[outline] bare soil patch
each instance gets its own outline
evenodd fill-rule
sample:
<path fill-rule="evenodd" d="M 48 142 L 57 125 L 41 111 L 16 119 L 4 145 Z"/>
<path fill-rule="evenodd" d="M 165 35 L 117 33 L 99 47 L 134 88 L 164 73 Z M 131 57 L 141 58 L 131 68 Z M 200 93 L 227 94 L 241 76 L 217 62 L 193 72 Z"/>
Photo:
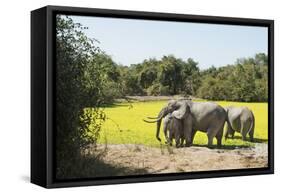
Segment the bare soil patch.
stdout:
<path fill-rule="evenodd" d="M 258 143 L 255 147 L 251 148 L 220 149 L 210 149 L 206 147 L 198 147 L 194 146 L 186 148 L 178 148 L 178 149 L 164 145 L 160 148 L 156 148 L 139 145 L 106 145 L 98 145 L 97 150 L 106 150 L 102 159 L 104 163 L 114 166 L 130 169 L 138 169 L 139 175 L 142 171 L 143 174 L 184 172 L 199 171 L 207 171 L 214 170 L 231 169 L 256 168 L 267 167 L 268 163 L 268 159 L 267 144 L 263 143 Z M 128 175 L 128 172 L 125 172 L 118 175 Z M 87 150 L 91 152 L 92 150 Z"/>
<path fill-rule="evenodd" d="M 174 95 L 172 96 L 126 96 L 127 99 L 118 99 L 115 101 L 120 102 L 126 102 L 126 100 L 141 101 L 139 102 L 154 101 L 167 100 L 178 99 L 187 99 L 196 100 L 200 98 L 196 98 L 192 96 L 186 97 L 185 97 L 181 95 Z"/>

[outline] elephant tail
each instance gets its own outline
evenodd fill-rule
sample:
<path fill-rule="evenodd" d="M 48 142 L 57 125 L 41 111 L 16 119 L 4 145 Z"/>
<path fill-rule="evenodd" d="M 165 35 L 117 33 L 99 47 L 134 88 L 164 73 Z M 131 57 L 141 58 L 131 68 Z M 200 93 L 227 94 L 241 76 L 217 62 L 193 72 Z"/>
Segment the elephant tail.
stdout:
<path fill-rule="evenodd" d="M 252 122 L 250 127 L 248 133 L 254 133 L 255 123 L 255 118 L 253 113 L 251 111 L 252 117 Z"/>

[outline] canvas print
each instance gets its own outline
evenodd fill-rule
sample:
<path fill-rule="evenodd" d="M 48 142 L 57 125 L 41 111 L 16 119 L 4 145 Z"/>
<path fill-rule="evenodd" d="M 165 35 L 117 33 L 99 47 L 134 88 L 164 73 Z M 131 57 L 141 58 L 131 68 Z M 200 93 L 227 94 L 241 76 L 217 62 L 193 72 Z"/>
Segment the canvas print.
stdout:
<path fill-rule="evenodd" d="M 70 15 L 57 14 L 56 19 L 56 109 L 55 144 L 55 177 L 59 180 L 91 178 L 179 173 L 202 172 L 218 170 L 232 170 L 268 167 L 268 28 L 259 26 L 181 22 Z"/>

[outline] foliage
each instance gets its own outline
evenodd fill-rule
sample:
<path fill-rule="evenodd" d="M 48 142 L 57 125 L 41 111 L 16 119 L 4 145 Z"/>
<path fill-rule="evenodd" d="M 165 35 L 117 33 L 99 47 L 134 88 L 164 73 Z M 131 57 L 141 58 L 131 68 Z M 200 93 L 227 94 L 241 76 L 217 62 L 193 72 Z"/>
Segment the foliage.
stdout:
<path fill-rule="evenodd" d="M 97 68 L 99 75 L 101 78 L 101 86 L 100 90 L 102 94 L 103 102 L 102 101 L 103 104 L 108 103 L 112 103 L 114 99 L 124 97 L 122 89 L 121 77 L 121 73 L 119 68 L 117 64 L 112 60 L 110 56 L 103 52 L 99 52 L 101 53 L 96 54 L 94 58 L 93 59 L 93 67 Z M 92 79 L 94 79 L 93 76 Z"/>
<path fill-rule="evenodd" d="M 121 103 L 116 104 L 110 107 L 106 107 L 104 110 L 108 118 L 102 127 L 101 136 L 99 140 L 100 143 L 104 143 L 106 139 L 108 144 L 145 144 L 143 145 L 158 147 L 160 142 L 155 138 L 156 130 L 156 124 L 146 123 L 142 120 L 147 116 L 156 116 L 160 110 L 168 101 L 149 101 L 147 102 L 143 102 Z M 250 108 L 253 112 L 255 116 L 256 120 L 255 127 L 255 132 L 254 136 L 258 142 L 264 141 L 266 142 L 268 138 L 268 107 L 267 103 L 247 103 L 237 102 L 221 101 L 217 101 L 217 103 L 224 107 L 229 106 L 246 106 Z M 242 141 L 239 132 L 234 135 L 239 138 L 229 139 L 225 142 L 223 139 L 223 145 L 230 146 L 253 146 L 254 144 L 247 142 Z M 207 137 L 205 133 L 201 132 L 197 132 L 194 143 L 201 145 L 207 145 Z M 164 140 L 162 129 L 161 130 L 161 139 Z"/>
<path fill-rule="evenodd" d="M 268 69 L 267 58 L 265 54 L 259 53 L 261 54 L 256 54 L 254 58 L 238 59 L 235 65 L 230 65 L 223 67 L 218 68 L 212 67 L 208 69 L 201 72 L 201 85 L 196 94 L 200 98 L 212 100 L 227 100 L 245 102 L 264 102 L 268 100 Z"/>
<path fill-rule="evenodd" d="M 172 55 L 164 56 L 159 60 L 154 58 L 146 59 L 141 63 L 137 64 L 133 64 L 129 66 L 116 65 L 110 57 L 103 53 L 100 57 L 98 64 L 103 67 L 106 67 L 102 73 L 106 75 L 104 78 L 104 94 L 105 102 L 112 103 L 117 98 L 123 98 L 129 95 L 151 95 L 155 96 L 166 95 L 177 95 L 179 94 L 188 96 L 190 95 L 210 100 L 226 100 L 248 102 L 262 102 L 267 101 L 268 97 L 268 74 L 267 56 L 262 53 L 256 54 L 254 58 L 244 58 L 238 59 L 234 65 L 228 65 L 223 67 L 217 68 L 213 66 L 204 70 L 200 70 L 197 63 L 191 57 L 185 61 Z"/>
<path fill-rule="evenodd" d="M 132 70 L 127 67 L 119 67 L 121 70 L 121 79 L 122 93 L 128 95 L 144 95 L 144 93 L 143 89 L 139 83 L 138 80 L 138 76 L 131 72 L 134 70 Z"/>
<path fill-rule="evenodd" d="M 57 176 L 62 177 L 67 175 L 79 157 L 81 149 L 90 143 L 96 143 L 101 126 L 105 119 L 105 114 L 101 109 L 97 108 L 102 103 L 103 95 L 102 91 L 103 85 L 103 79 L 100 72 L 102 71 L 101 67 L 95 63 L 95 57 L 100 51 L 96 45 L 97 41 L 87 38 L 82 31 L 85 28 L 80 24 L 73 23 L 72 18 L 57 16 L 57 21 L 56 58 L 56 124 L 56 146 L 57 168 Z M 84 112 L 84 107 L 94 107 L 86 112 Z"/>
<path fill-rule="evenodd" d="M 122 84 L 124 95 L 165 95 L 186 94 L 190 95 L 196 91 L 200 83 L 199 78 L 199 72 L 198 63 L 194 61 L 190 57 L 187 61 L 183 61 L 182 59 L 174 57 L 172 54 L 167 56 L 163 56 L 160 60 L 154 58 L 146 59 L 141 63 L 137 64 L 133 64 L 128 67 L 120 66 Z"/>

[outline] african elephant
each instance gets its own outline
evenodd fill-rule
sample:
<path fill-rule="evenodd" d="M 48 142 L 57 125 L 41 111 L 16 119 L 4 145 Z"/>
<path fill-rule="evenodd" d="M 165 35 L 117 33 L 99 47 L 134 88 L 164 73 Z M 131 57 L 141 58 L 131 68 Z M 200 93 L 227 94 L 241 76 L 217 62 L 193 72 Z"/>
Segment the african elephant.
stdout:
<path fill-rule="evenodd" d="M 224 124 L 226 120 L 226 113 L 224 109 L 220 106 L 215 103 L 209 102 L 194 102 L 190 100 L 170 100 L 166 106 L 162 108 L 157 117 L 156 117 L 154 122 L 157 122 L 156 134 L 156 138 L 160 141 L 159 132 L 162 120 L 167 114 L 172 113 L 172 116 L 180 120 L 182 120 L 183 124 L 183 132 L 185 140 L 185 145 L 190 146 L 197 131 L 198 130 L 207 133 L 208 139 L 208 146 L 211 147 L 213 143 L 213 138 L 216 137 L 218 146 L 221 146 L 221 142 L 223 134 L 223 130 Z"/>
<path fill-rule="evenodd" d="M 173 139 L 175 139 L 176 145 L 176 147 L 180 147 L 183 146 L 184 140 L 183 130 L 182 121 L 172 116 L 172 113 L 170 113 L 166 115 L 163 120 L 163 129 L 167 144 L 173 145 L 172 144 Z M 168 135 L 167 133 L 168 131 Z"/>
<path fill-rule="evenodd" d="M 246 141 L 246 136 L 248 133 L 250 137 L 250 141 L 254 141 L 254 136 L 255 118 L 253 113 L 249 108 L 245 107 L 235 107 L 231 106 L 229 107 L 225 107 L 225 108 L 227 115 L 227 129 L 225 135 L 225 139 L 226 139 L 231 135 L 233 139 L 235 131 L 236 132 L 240 132 L 242 136 L 242 140 Z"/>

